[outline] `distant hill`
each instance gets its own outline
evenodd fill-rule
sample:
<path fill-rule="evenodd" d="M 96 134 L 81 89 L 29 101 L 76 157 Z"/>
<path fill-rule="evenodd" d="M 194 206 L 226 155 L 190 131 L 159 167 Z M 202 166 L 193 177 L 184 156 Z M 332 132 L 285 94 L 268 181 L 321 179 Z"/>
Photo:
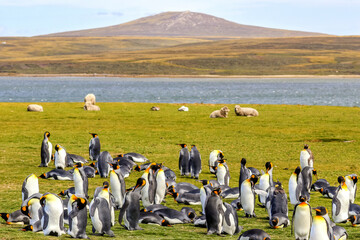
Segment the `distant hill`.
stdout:
<path fill-rule="evenodd" d="M 49 34 L 44 36 L 61 37 L 96 37 L 119 36 L 149 36 L 172 37 L 177 37 L 181 36 L 188 37 L 242 37 L 246 38 L 261 37 L 283 37 L 316 36 L 325 35 L 325 34 L 309 32 L 285 30 L 238 24 L 238 23 L 233 22 L 207 14 L 186 11 L 184 12 L 166 12 L 147 17 L 142 18 L 122 24 L 106 27 L 83 30 Z"/>

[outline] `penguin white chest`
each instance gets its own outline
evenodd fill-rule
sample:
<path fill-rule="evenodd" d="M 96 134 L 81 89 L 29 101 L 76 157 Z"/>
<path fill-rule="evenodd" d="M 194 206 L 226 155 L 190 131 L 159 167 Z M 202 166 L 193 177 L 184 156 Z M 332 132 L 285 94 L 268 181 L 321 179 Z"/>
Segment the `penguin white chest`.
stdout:
<path fill-rule="evenodd" d="M 74 176 L 75 193 L 75 194 L 84 195 L 85 195 L 85 193 L 83 185 L 83 180 L 79 172 L 78 171 L 74 171 L 73 177 Z"/>
<path fill-rule="evenodd" d="M 296 196 L 297 182 L 297 176 L 294 174 L 292 174 L 289 180 L 289 196 L 291 204 L 295 205 L 296 203 L 297 205 L 298 200 Z"/>
<path fill-rule="evenodd" d="M 217 180 L 220 184 L 221 185 L 226 185 L 226 180 L 225 178 L 227 170 L 226 169 L 222 164 L 219 164 L 218 167 L 216 175 L 217 176 Z"/>
<path fill-rule="evenodd" d="M 266 174 L 264 174 L 260 177 L 259 186 L 260 189 L 266 191 L 270 186 L 270 176 L 267 172 Z M 263 204 L 265 204 L 266 198 L 266 196 L 260 196 L 260 202 Z"/>
<path fill-rule="evenodd" d="M 163 200 L 167 189 L 166 188 L 166 178 L 163 170 L 162 170 L 160 171 L 159 171 L 156 177 L 156 184 L 157 182 L 156 191 L 155 200 L 155 204 L 161 204 L 162 200 Z"/>
<path fill-rule="evenodd" d="M 251 184 L 248 180 L 246 180 L 242 183 L 241 188 L 241 204 L 245 213 L 249 214 L 253 214 L 254 210 L 254 195 L 252 191 Z"/>
<path fill-rule="evenodd" d="M 66 155 L 66 151 L 63 149 L 59 149 L 55 154 L 55 166 L 56 168 L 60 168 L 64 169 L 65 167 L 66 160 L 65 162 Z"/>
<path fill-rule="evenodd" d="M 333 200 L 332 207 L 332 213 L 333 219 L 335 223 L 342 222 L 347 220 L 349 216 L 350 198 L 350 193 L 346 186 L 340 189 L 337 194 L 337 195 L 333 197 L 336 198 L 339 200 L 339 205 L 336 205 Z M 340 211 L 338 215 L 336 215 L 337 208 L 339 208 L 340 206 Z"/>
<path fill-rule="evenodd" d="M 123 202 L 123 198 L 121 194 L 121 185 L 118 177 L 116 173 L 112 171 L 110 173 L 110 181 L 111 191 L 115 199 L 115 203 L 116 205 L 121 207 Z"/>
<path fill-rule="evenodd" d="M 307 238 L 310 232 L 311 226 L 311 218 L 312 220 L 311 214 L 311 210 L 309 206 L 305 203 L 301 203 L 301 204 L 297 206 L 295 214 L 293 220 L 293 225 L 296 239 L 297 238 Z"/>
<path fill-rule="evenodd" d="M 315 216 L 312 225 L 310 233 L 310 240 L 329 240 L 329 238 L 327 228 L 327 224 L 324 218 L 320 216 Z"/>
<path fill-rule="evenodd" d="M 309 157 L 310 159 L 310 154 L 305 149 L 301 151 L 300 156 L 300 161 L 301 169 L 302 169 L 309 165 L 308 162 Z"/>

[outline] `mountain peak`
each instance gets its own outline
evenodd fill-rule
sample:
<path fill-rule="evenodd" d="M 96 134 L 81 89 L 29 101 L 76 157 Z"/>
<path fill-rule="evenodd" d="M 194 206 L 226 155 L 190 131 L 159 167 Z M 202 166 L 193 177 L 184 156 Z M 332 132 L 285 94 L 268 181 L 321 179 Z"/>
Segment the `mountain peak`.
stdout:
<path fill-rule="evenodd" d="M 47 35 L 48 36 L 65 36 L 74 37 L 78 36 L 89 37 L 120 36 L 153 36 L 172 37 L 176 36 L 193 37 L 270 37 L 284 37 L 307 36 L 318 36 L 323 34 L 307 32 L 285 30 L 238 24 L 238 23 L 233 22 L 207 14 L 188 11 L 184 11 L 180 12 L 166 12 L 142 18 L 121 24 L 107 27 L 69 32 L 58 33 Z"/>

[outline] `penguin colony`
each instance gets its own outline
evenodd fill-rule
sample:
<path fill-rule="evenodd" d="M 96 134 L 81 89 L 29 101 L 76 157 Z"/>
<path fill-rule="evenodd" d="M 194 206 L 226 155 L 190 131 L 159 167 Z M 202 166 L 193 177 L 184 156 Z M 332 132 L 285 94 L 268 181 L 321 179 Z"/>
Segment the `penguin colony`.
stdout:
<path fill-rule="evenodd" d="M 186 182 L 176 182 L 175 172 L 162 164 L 151 162 L 141 154 L 132 152 L 112 157 L 109 152 L 102 151 L 99 138 L 96 133 L 90 133 L 92 137 L 89 146 L 89 158 L 92 163 L 86 166 L 87 160 L 80 156 L 67 153 L 63 146 L 55 144 L 55 154 L 52 154 L 52 145 L 50 141 L 50 132 L 45 132 L 41 148 L 41 162 L 39 167 L 48 167 L 53 159 L 55 168 L 39 176 L 31 174 L 26 177 L 22 186 L 22 203 L 16 212 L 0 214 L 7 224 L 20 223 L 27 225 L 20 230 L 25 231 L 41 232 L 45 235 L 60 236 L 66 233 L 74 238 L 89 238 L 86 231 L 89 217 L 92 225 L 92 234 L 115 236 L 112 230 L 117 224 L 128 230 L 142 230 L 139 224 L 156 224 L 160 226 L 171 226 L 175 224 L 192 223 L 196 226 L 206 228 L 208 235 L 217 234 L 239 235 L 238 239 L 270 240 L 271 236 L 262 229 L 249 229 L 241 233 L 242 229 L 238 222 L 238 210 L 242 209 L 246 218 L 256 218 L 255 205 L 258 198 L 258 205 L 264 208 L 268 214 L 269 227 L 275 229 L 291 226 L 294 239 L 327 240 L 347 239 L 348 235 L 345 229 L 335 224 L 350 222 L 354 226 L 360 225 L 360 206 L 354 203 L 356 194 L 358 177 L 354 174 L 338 177 L 339 186 L 331 186 L 326 179 L 313 180 L 313 176 L 317 177 L 317 172 L 314 168 L 314 157 L 307 144 L 300 154 L 300 164 L 291 175 L 288 182 L 289 198 L 294 210 L 291 219 L 288 213 L 288 199 L 281 182 L 273 180 L 273 163 L 265 162 L 265 171 L 246 166 L 247 162 L 245 158 L 241 159 L 239 187 L 229 188 L 230 172 L 224 154 L 221 150 L 215 150 L 210 153 L 208 166 L 210 173 L 214 174 L 217 180 L 198 180 L 202 184 L 201 188 Z M 179 144 L 181 148 L 179 154 L 179 169 L 180 175 L 198 179 L 202 169 L 201 154 L 194 144 L 189 151 L 186 144 Z M 39 193 L 39 178 L 73 182 L 73 186 L 58 193 Z M 310 191 L 317 191 L 332 201 L 331 219 L 326 208 L 322 206 L 310 207 Z M 184 207 L 179 211 L 169 208 L 164 205 L 166 195 L 171 195 L 178 204 L 201 205 L 202 210 L 198 216 L 192 207 Z M 97 173 L 104 180 L 103 185 L 96 188 L 91 198 L 88 191 L 89 178 L 94 178 Z M 126 185 L 125 180 L 132 171 L 145 171 L 132 188 Z M 229 204 L 222 199 L 235 199 Z M 119 211 L 117 219 L 114 211 Z M 73 168 L 65 171 L 66 166 Z"/>

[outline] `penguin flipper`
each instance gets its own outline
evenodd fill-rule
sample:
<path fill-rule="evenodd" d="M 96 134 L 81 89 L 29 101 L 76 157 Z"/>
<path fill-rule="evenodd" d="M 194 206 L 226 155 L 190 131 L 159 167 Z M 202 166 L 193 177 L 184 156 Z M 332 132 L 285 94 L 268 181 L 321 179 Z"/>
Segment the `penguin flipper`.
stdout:
<path fill-rule="evenodd" d="M 92 204 L 89 211 L 90 217 L 93 217 L 95 213 L 96 208 L 97 209 L 100 202 L 100 200 L 96 198 Z"/>
<path fill-rule="evenodd" d="M 43 226 L 42 225 L 43 229 L 46 229 L 48 225 L 49 220 L 49 216 L 44 210 L 43 213 L 43 219 L 44 217 Z"/>
<path fill-rule="evenodd" d="M 125 198 L 125 201 L 121 209 L 120 210 L 119 216 L 118 219 L 119 224 L 121 225 L 124 215 L 129 205 L 129 194 L 127 194 Z"/>
<path fill-rule="evenodd" d="M 341 209 L 341 204 L 338 198 L 336 197 L 338 196 L 334 196 L 332 204 L 333 204 L 333 208 L 335 204 L 335 215 L 338 215 L 340 213 Z"/>

